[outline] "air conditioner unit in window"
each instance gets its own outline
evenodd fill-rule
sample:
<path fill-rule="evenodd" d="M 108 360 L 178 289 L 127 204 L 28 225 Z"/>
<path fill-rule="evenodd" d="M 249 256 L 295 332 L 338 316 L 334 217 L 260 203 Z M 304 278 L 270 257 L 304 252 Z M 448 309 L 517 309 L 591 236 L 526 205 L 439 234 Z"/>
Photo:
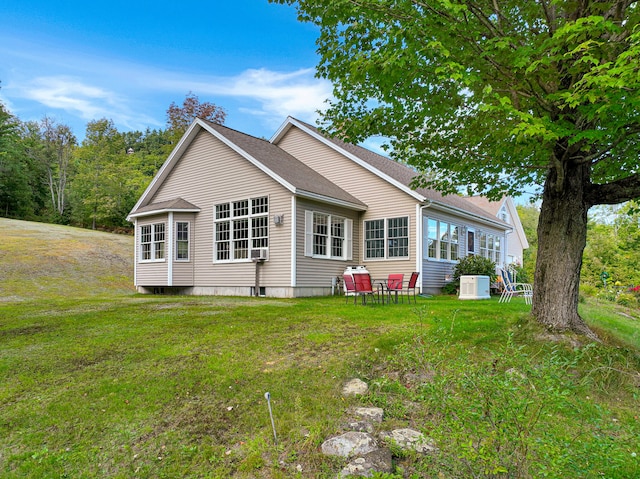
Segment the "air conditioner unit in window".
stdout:
<path fill-rule="evenodd" d="M 264 261 L 268 259 L 268 250 L 265 248 L 259 248 L 261 249 L 257 249 L 251 250 L 251 257 L 252 261 Z"/>

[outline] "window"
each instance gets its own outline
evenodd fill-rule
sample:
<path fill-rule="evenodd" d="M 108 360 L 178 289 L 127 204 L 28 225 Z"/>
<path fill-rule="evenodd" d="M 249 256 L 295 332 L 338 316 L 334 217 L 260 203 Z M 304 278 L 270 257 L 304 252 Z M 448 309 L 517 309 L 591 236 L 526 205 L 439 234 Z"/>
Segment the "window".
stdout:
<path fill-rule="evenodd" d="M 384 237 L 384 220 L 373 220 L 371 221 L 365 221 L 365 258 L 369 259 L 378 258 L 385 258 Z"/>
<path fill-rule="evenodd" d="M 479 235 L 480 251 L 480 255 L 491 260 L 496 263 L 501 263 L 501 237 L 497 235 L 491 234 L 484 232 L 480 232 Z"/>
<path fill-rule="evenodd" d="M 425 219 L 426 224 L 425 233 L 426 238 L 423 255 L 428 259 L 451 261 L 457 261 L 459 258 L 459 226 L 430 218 Z"/>
<path fill-rule="evenodd" d="M 165 256 L 165 223 L 157 223 L 155 224 L 140 226 L 140 260 L 145 261 L 164 260 Z"/>
<path fill-rule="evenodd" d="M 176 222 L 176 245 L 175 249 L 176 251 L 175 256 L 177 261 L 189 261 L 189 222 Z"/>
<path fill-rule="evenodd" d="M 506 207 L 506 205 L 503 205 L 500 210 L 498 216 L 501 220 L 507 223 L 511 223 L 510 218 L 510 216 Z"/>
<path fill-rule="evenodd" d="M 214 261 L 221 261 L 250 260 L 250 249 L 268 248 L 268 197 L 251 198 L 215 205 L 214 230 Z"/>
<path fill-rule="evenodd" d="M 318 213 L 313 213 L 313 256 L 327 256 L 327 240 L 329 236 L 328 223 L 329 215 Z"/>
<path fill-rule="evenodd" d="M 312 211 L 305 211 L 305 256 L 330 259 L 347 260 L 351 259 L 352 255 L 352 220 L 338 216 Z"/>
<path fill-rule="evenodd" d="M 365 259 L 382 259 L 409 258 L 409 221 L 408 217 L 398 217 L 396 218 L 369 220 L 364 222 Z"/>
<path fill-rule="evenodd" d="M 392 218 L 387 220 L 387 228 L 388 234 L 387 238 L 388 250 L 388 258 L 405 258 L 409 256 L 408 246 L 409 244 L 408 217 L 401 217 L 399 218 Z"/>
<path fill-rule="evenodd" d="M 467 234 L 467 254 L 475 254 L 475 230 L 471 229 L 468 229 Z"/>

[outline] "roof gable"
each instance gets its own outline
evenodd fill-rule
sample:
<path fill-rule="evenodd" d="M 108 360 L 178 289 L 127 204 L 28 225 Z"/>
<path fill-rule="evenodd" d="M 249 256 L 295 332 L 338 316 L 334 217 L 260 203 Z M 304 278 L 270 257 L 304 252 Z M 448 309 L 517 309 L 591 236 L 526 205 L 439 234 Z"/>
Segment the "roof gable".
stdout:
<path fill-rule="evenodd" d="M 320 141 L 378 176 L 413 197 L 417 202 L 435 204 L 445 209 L 454 211 L 459 214 L 465 214 L 505 229 L 511 228 L 507 224 L 488 212 L 470 202 L 466 198 L 456 195 L 443 195 L 435 190 L 424 188 L 412 189 L 411 184 L 416 174 L 415 170 L 409 167 L 360 146 L 351 144 L 336 138 L 325 136 L 315 127 L 289 116 L 270 141 L 277 144 L 290 128 L 296 127 Z"/>
<path fill-rule="evenodd" d="M 366 205 L 352 195 L 336 185 L 274 144 L 220 125 L 197 118 L 190 126 L 129 214 L 128 219 L 134 218 L 150 206 L 150 202 L 200 131 L 204 130 L 229 147 L 292 193 L 301 196 L 358 210 L 366 210 Z"/>

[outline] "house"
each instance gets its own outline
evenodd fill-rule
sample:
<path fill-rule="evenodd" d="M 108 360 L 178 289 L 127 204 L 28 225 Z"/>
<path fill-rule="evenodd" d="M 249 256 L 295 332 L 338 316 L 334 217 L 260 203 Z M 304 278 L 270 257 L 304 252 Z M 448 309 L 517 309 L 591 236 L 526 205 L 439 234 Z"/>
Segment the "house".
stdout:
<path fill-rule="evenodd" d="M 511 197 L 505 196 L 500 201 L 490 201 L 485 197 L 475 196 L 466 198 L 477 206 L 512 226 L 512 230 L 507 232 L 508 236 L 507 247 L 505 251 L 504 263 L 507 265 L 512 264 L 523 265 L 523 251 L 530 247 L 527 239 L 514 202 Z"/>
<path fill-rule="evenodd" d="M 187 294 L 228 295 L 257 295 L 291 297 L 329 294 L 336 287 L 336 280 L 350 265 L 365 265 L 373 278 L 386 278 L 389 273 L 421 272 L 421 291 L 436 292 L 449 280 L 457 259 L 470 253 L 486 256 L 500 264 L 504 263 L 512 226 L 466 199 L 455 195 L 443 196 L 432 190 L 410 188 L 414 170 L 364 148 L 327 137 L 311 125 L 289 117 L 269 141 L 256 138 L 223 126 L 199 119 L 193 122 L 127 217 L 135 224 L 135 284 L 140 292 L 179 292 Z"/>

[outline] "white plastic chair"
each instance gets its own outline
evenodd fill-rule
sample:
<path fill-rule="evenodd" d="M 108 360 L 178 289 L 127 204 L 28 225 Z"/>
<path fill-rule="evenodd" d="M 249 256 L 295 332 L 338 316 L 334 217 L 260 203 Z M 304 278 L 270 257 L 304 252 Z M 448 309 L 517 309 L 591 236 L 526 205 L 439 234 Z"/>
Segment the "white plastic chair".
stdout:
<path fill-rule="evenodd" d="M 503 289 L 498 303 L 507 303 L 511 301 L 512 297 L 517 296 L 523 296 L 526 304 L 532 304 L 533 288 L 532 284 L 528 283 L 521 283 L 515 282 L 515 276 L 509 270 L 503 269 L 499 269 L 503 284 Z"/>

